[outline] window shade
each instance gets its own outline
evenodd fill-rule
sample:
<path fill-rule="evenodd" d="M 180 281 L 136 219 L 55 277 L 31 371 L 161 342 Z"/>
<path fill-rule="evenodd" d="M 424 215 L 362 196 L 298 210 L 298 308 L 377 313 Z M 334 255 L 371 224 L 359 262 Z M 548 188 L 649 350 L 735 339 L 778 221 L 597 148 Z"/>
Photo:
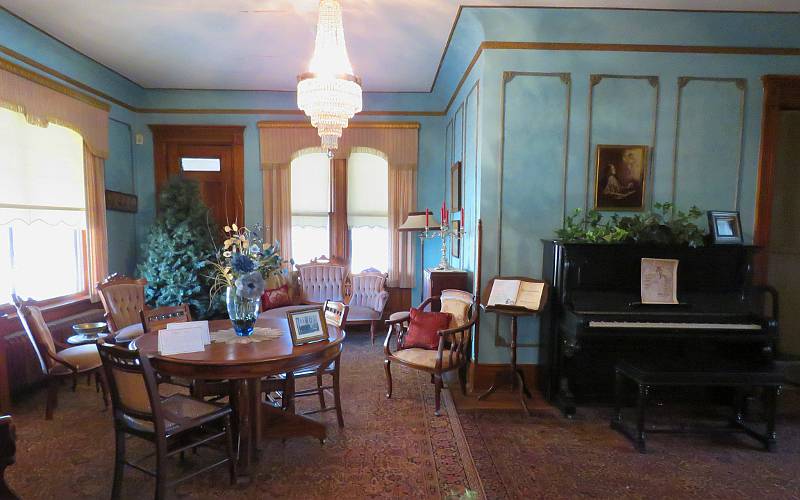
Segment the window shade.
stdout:
<path fill-rule="evenodd" d="M 293 216 L 302 216 L 309 217 L 309 220 L 318 220 L 324 215 L 326 222 L 330 209 L 330 161 L 326 154 L 321 152 L 315 152 L 300 155 L 291 162 L 291 208 Z"/>
<path fill-rule="evenodd" d="M 347 170 L 347 176 L 348 204 L 347 215 L 349 227 L 377 227 L 388 228 L 388 164 L 386 160 L 373 154 L 362 152 L 353 152 L 348 159 Z"/>
<path fill-rule="evenodd" d="M 79 134 L 67 128 L 52 124 L 45 128 L 28 124 L 23 114 L 0 108 L 0 206 L 0 224 L 9 224 L 15 220 L 28 224 L 39 221 L 52 225 L 63 225 L 79 228 L 86 227 L 83 151 L 83 139 Z"/>

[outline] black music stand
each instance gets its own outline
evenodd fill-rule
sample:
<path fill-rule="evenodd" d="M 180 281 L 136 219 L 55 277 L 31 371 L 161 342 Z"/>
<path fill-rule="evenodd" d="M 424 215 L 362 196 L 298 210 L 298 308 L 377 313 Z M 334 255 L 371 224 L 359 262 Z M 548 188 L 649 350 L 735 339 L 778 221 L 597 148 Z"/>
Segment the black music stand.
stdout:
<path fill-rule="evenodd" d="M 499 386 L 510 381 L 512 390 L 517 389 L 521 405 L 527 415 L 531 415 L 526 402 L 526 397 L 532 399 L 532 395 L 526 384 L 523 372 L 517 365 L 517 318 L 521 316 L 533 316 L 538 315 L 547 303 L 549 286 L 543 281 L 525 277 L 504 277 L 498 276 L 490 280 L 481 298 L 481 307 L 484 311 L 494 313 L 500 316 L 509 316 L 511 320 L 511 342 L 509 346 L 511 357 L 510 368 L 496 374 L 495 380 L 490 388 L 478 397 L 478 400 L 482 400 L 494 393 Z M 488 302 L 494 283 L 497 279 L 508 280 L 516 280 L 535 283 L 544 283 L 539 309 L 534 310 L 519 306 L 507 305 L 496 305 L 488 306 Z"/>

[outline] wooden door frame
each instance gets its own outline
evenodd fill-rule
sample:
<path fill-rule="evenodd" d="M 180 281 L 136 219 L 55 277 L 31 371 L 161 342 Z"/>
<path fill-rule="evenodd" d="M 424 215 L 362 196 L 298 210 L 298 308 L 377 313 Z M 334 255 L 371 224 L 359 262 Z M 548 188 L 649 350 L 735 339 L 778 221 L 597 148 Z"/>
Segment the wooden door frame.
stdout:
<path fill-rule="evenodd" d="M 768 256 L 766 250 L 769 244 L 772 218 L 772 214 L 775 162 L 777 152 L 780 112 L 790 110 L 800 110 L 800 75 L 763 75 L 762 80 L 764 91 L 761 134 L 761 143 L 757 178 L 756 205 L 754 232 L 754 244 L 764 249 L 755 256 L 755 277 L 758 283 L 767 283 Z"/>
<path fill-rule="evenodd" d="M 173 144 L 182 144 L 204 146 L 228 146 L 232 148 L 233 187 L 235 200 L 235 207 L 234 220 L 244 225 L 244 134 L 245 126 L 213 125 L 162 125 L 148 124 L 153 136 L 153 148 L 155 173 L 154 177 L 157 208 L 160 194 L 160 186 L 166 183 L 168 168 L 168 145 Z"/>

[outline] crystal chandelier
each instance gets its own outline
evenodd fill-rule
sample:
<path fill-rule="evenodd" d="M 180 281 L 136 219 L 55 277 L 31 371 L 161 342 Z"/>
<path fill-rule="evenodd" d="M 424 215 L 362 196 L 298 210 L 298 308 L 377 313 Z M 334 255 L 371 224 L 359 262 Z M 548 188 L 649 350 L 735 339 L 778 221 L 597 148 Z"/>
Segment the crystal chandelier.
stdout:
<path fill-rule="evenodd" d="M 338 140 L 342 134 L 342 130 L 347 127 L 349 119 L 362 110 L 362 91 L 360 78 L 355 76 L 346 50 L 341 7 L 338 0 L 320 0 L 319 11 L 314 53 L 309 65 L 309 71 L 298 75 L 297 98 L 298 107 L 310 117 L 311 123 L 317 130 L 323 146 L 331 157 L 338 146 Z"/>

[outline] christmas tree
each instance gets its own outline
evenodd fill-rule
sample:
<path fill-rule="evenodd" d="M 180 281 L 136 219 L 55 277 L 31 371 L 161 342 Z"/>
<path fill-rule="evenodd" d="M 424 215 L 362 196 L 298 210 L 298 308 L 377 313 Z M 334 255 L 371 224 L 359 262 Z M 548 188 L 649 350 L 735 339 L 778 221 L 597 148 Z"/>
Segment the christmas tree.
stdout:
<path fill-rule="evenodd" d="M 144 291 L 147 304 L 154 307 L 183 304 L 189 304 L 194 319 L 206 319 L 224 310 L 220 300 L 211 301 L 208 261 L 214 257 L 216 226 L 212 221 L 208 208 L 200 198 L 197 183 L 174 176 L 162 190 L 159 203 L 159 214 L 149 233 L 143 248 L 144 258 L 138 269 L 139 275 L 149 281 Z"/>

